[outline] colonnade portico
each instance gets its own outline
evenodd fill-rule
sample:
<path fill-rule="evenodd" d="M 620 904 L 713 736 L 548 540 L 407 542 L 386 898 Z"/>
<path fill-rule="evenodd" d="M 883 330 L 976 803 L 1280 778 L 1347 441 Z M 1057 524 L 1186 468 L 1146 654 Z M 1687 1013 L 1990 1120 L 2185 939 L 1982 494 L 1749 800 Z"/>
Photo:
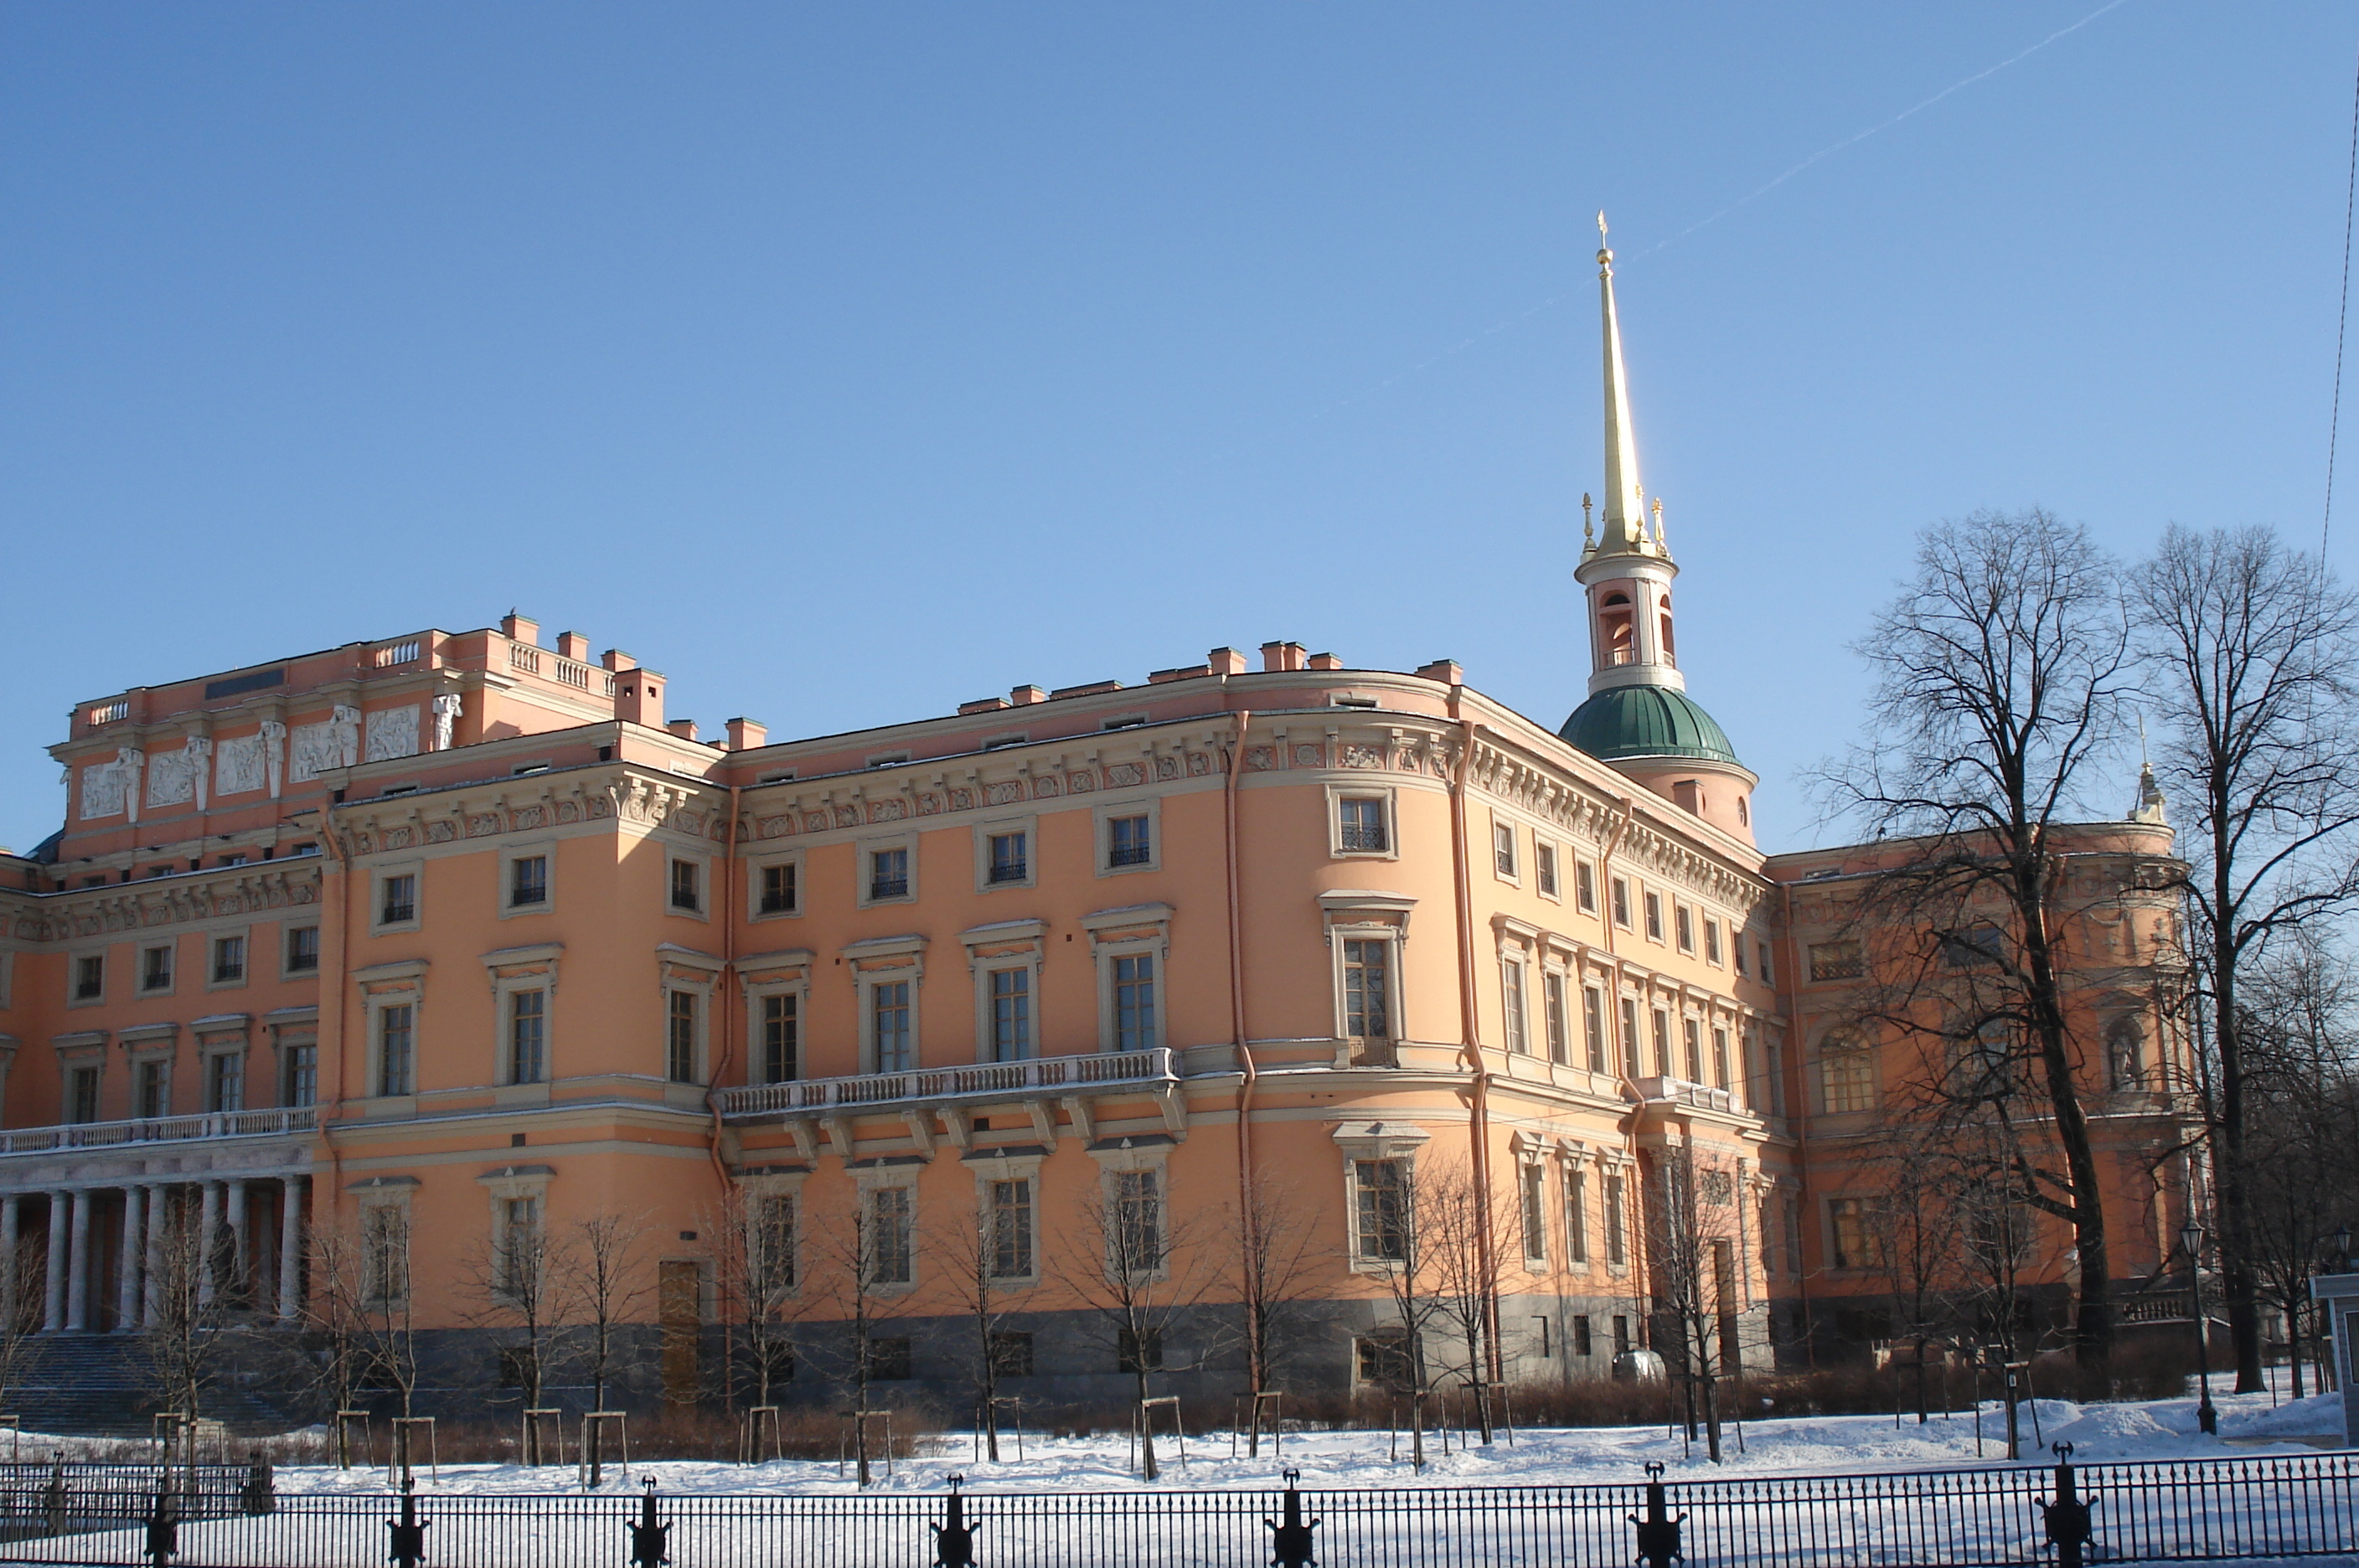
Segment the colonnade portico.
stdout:
<path fill-rule="evenodd" d="M 167 1309 L 166 1292 L 172 1275 L 173 1211 L 192 1228 L 198 1254 L 195 1288 L 200 1304 L 226 1303 L 290 1323 L 301 1305 L 303 1222 L 310 1177 L 291 1173 L 262 1177 L 229 1176 L 179 1180 L 154 1178 L 0 1194 L 0 1258 L 16 1258 L 27 1218 L 27 1199 L 46 1197 L 46 1259 L 40 1331 L 49 1334 L 91 1333 L 103 1279 L 92 1236 L 103 1193 L 119 1194 L 120 1235 L 117 1247 L 113 1332 L 132 1333 L 161 1322 Z M 279 1202 L 274 1277 L 266 1279 L 250 1214 L 256 1188 L 275 1194 Z M 20 1279 L 0 1279 L 0 1290 L 13 1296 Z M 30 1305 L 9 1302 L 11 1312 Z"/>

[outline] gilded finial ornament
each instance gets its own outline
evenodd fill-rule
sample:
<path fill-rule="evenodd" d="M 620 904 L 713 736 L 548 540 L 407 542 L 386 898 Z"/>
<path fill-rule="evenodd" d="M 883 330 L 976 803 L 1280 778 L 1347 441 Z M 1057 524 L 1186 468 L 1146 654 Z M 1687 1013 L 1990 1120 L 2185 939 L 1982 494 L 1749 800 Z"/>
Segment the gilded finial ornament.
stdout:
<path fill-rule="evenodd" d="M 1600 238 L 1600 247 L 1597 254 L 1597 259 L 1601 267 L 1609 266 L 1614 258 L 1612 251 L 1605 245 L 1608 228 L 1605 213 L 1600 209 L 1596 219 Z"/>

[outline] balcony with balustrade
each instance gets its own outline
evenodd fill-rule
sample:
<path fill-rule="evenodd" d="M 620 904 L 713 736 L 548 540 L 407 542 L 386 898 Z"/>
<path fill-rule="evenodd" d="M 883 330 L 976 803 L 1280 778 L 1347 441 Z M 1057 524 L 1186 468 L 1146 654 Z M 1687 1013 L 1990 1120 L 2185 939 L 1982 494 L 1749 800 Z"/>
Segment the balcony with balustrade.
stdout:
<path fill-rule="evenodd" d="M 853 1117 L 897 1114 L 911 1122 L 913 1134 L 929 1139 L 930 1119 L 939 1116 L 953 1138 L 962 1135 L 965 1113 L 999 1104 L 1022 1106 L 1044 1138 L 1054 1136 L 1054 1107 L 1062 1104 L 1081 1136 L 1092 1136 L 1093 1103 L 1106 1097 L 1152 1097 L 1175 1133 L 1184 1130 L 1186 1114 L 1176 1052 L 1160 1047 L 1142 1051 L 1093 1053 L 782 1082 L 722 1089 L 715 1095 L 723 1120 L 739 1125 L 784 1125 L 806 1141 L 815 1127 L 826 1127 L 840 1145 L 849 1145 L 848 1125 Z"/>

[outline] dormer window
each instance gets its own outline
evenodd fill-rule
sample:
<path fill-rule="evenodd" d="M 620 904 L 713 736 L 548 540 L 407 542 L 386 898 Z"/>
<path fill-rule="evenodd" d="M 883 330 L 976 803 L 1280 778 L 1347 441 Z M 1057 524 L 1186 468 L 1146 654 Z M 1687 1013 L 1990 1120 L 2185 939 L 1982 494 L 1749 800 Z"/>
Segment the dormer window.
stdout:
<path fill-rule="evenodd" d="M 1629 596 L 1616 591 L 1602 600 L 1599 620 L 1604 662 L 1613 666 L 1627 665 L 1636 659 L 1634 613 Z"/>

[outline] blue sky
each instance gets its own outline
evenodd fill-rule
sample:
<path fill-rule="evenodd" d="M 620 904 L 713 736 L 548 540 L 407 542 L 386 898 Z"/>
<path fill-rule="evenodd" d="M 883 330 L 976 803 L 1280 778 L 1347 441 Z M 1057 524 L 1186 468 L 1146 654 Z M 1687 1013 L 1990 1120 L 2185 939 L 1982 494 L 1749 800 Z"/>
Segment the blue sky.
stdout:
<path fill-rule="evenodd" d="M 14 676 L 0 691 L 0 841 L 29 848 L 62 809 L 49 744 L 77 699 L 429 624 L 464 629 L 516 607 L 668 670 L 677 714 L 758 717 L 787 736 L 935 713 L 1015 685 L 1124 678 L 1280 637 L 1383 668 L 1456 657 L 1477 686 L 1553 725 L 1582 695 L 1578 499 L 1600 482 L 1593 212 L 1612 214 L 1643 465 L 1682 565 L 1680 648 L 1694 691 L 1764 778 L 1757 820 L 1773 848 L 1813 838 L 1795 773 L 1855 734 L 1863 677 L 1848 650 L 1930 518 L 2039 503 L 2135 552 L 2166 523 L 2272 522 L 2314 542 L 2324 485 L 2358 18 L 2351 6 L 2125 0 L 2067 36 L 1757 192 L 1787 169 L 2088 17 L 2103 0 L 1976 5 L 490 6 L 15 5 L 0 11 L 0 493 Z M 2353 442 L 2334 555 L 2359 546 L 2359 441 Z"/>

